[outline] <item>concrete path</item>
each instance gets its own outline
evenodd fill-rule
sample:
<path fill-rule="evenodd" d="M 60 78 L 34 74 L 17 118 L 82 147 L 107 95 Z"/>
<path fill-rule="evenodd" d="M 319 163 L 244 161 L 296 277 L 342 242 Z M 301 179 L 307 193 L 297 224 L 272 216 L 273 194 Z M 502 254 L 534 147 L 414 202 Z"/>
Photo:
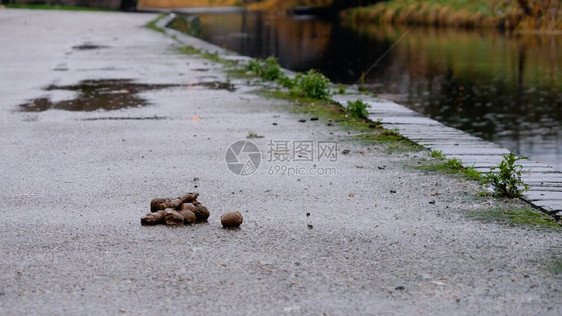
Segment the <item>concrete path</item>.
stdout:
<path fill-rule="evenodd" d="M 227 81 L 220 65 L 197 57 L 178 56 L 169 45 L 172 41 L 142 26 L 156 16 L 113 13 L 0 10 L 0 289 L 0 315 L 136 314 L 252 314 L 317 314 L 339 315 L 362 314 L 562 314 L 562 278 L 547 268 L 561 259 L 561 231 L 484 223 L 466 216 L 471 210 L 524 205 L 476 197 L 477 184 L 406 167 L 427 158 L 427 153 L 389 153 L 381 146 L 367 148 L 349 141 L 347 132 L 321 121 L 297 122 L 310 117 L 291 113 L 287 102 L 261 98 L 248 92 L 245 81 L 234 81 L 236 92 L 209 89 Z M 210 223 L 178 228 L 140 226 L 139 218 L 149 210 L 149 202 L 153 197 L 174 196 L 196 189 L 211 212 Z M 288 162 L 269 162 L 268 144 L 294 144 L 299 141 L 338 143 L 337 157 L 303 162 L 292 156 Z M 247 136 L 250 129 L 265 138 L 252 139 L 263 155 L 257 172 L 244 177 L 231 173 L 224 160 L 228 145 Z M 238 232 L 220 229 L 219 214 L 236 210 L 243 212 L 244 223 Z M 100 106 L 114 110 L 76 111 L 81 108 L 91 110 Z M 298 170 L 308 174 L 287 175 Z M 194 39 L 191 45 L 203 45 Z M 317 175 L 320 170 L 330 175 Z"/>

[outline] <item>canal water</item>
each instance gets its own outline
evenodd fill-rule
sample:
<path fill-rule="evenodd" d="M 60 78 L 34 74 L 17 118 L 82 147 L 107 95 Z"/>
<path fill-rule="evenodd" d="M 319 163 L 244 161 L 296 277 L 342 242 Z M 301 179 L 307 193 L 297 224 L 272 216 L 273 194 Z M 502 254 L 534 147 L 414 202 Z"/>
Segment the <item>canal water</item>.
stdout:
<path fill-rule="evenodd" d="M 385 26 L 347 26 L 338 22 L 322 20 L 307 16 L 293 16 L 255 12 L 233 12 L 229 13 L 201 13 L 198 35 L 208 41 L 247 56 L 262 57 L 276 56 L 283 67 L 297 71 L 305 71 L 311 68 L 318 69 L 334 82 L 348 84 L 360 83 L 369 91 L 402 104 L 443 123 L 496 143 L 516 153 L 550 165 L 562 172 L 562 35 L 541 35 L 531 34 L 507 36 L 494 31 L 439 30 L 432 28 L 400 28 Z M 379 63 L 368 72 L 363 83 L 358 79 L 379 59 Z"/>

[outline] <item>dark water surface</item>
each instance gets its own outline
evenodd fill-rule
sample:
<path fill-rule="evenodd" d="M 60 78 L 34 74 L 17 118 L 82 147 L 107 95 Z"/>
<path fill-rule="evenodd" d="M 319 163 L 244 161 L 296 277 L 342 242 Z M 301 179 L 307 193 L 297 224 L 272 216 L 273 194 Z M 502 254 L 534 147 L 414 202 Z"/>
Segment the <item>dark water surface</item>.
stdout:
<path fill-rule="evenodd" d="M 499 144 L 519 154 L 551 165 L 562 171 L 562 35 L 518 35 L 506 36 L 493 31 L 486 32 L 413 28 L 366 76 L 364 87 L 373 92 L 396 101 L 437 120 Z M 200 14 L 200 38 L 248 56 L 257 57 L 276 56 L 284 67 L 296 71 L 305 71 L 311 68 L 319 69 L 334 82 L 349 84 L 354 83 L 408 30 L 383 26 L 347 27 L 338 23 L 311 18 L 261 13 L 243 13 Z"/>

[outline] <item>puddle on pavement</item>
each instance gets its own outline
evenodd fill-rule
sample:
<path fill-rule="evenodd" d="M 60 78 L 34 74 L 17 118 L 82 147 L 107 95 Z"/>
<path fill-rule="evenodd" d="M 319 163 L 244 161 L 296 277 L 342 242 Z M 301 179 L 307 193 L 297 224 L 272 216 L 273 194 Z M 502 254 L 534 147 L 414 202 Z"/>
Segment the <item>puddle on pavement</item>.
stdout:
<path fill-rule="evenodd" d="M 200 82 L 192 83 L 188 85 L 189 87 L 198 86 L 204 87 L 207 88 L 214 90 L 226 90 L 230 92 L 232 92 L 236 91 L 234 84 L 230 83 L 214 81 L 210 82 Z"/>
<path fill-rule="evenodd" d="M 97 49 L 108 48 L 108 46 L 98 45 L 90 44 L 86 43 L 84 44 L 71 47 L 76 50 L 93 50 Z"/>
<path fill-rule="evenodd" d="M 100 109 L 107 110 L 113 110 L 130 107 L 140 107 L 148 105 L 148 101 L 138 96 L 138 94 L 145 91 L 163 89 L 183 86 L 189 89 L 193 87 L 202 87 L 215 90 L 219 89 L 231 92 L 236 90 L 233 84 L 229 83 L 213 81 L 211 82 L 201 82 L 191 83 L 187 85 L 169 84 L 146 84 L 136 83 L 130 79 L 106 79 L 102 80 L 85 80 L 76 85 L 61 86 L 55 85 L 51 85 L 44 89 L 47 91 L 68 91 L 77 93 L 74 98 L 57 101 L 53 101 L 52 97 L 44 97 L 33 99 L 26 103 L 18 105 L 21 112 L 41 112 L 51 109 L 55 109 L 71 111 L 95 111 Z"/>
<path fill-rule="evenodd" d="M 57 109 L 71 111 L 93 111 L 101 109 L 108 110 L 114 110 L 129 107 L 139 107 L 148 105 L 148 101 L 136 95 L 144 91 L 169 88 L 172 87 L 178 87 L 181 85 L 163 84 L 145 84 L 135 83 L 129 79 L 110 79 L 108 80 L 85 80 L 76 85 L 64 86 L 51 85 L 44 89 L 47 91 L 62 90 L 77 92 L 76 98 L 69 100 L 65 100 L 53 102 L 50 98 L 45 97 L 34 99 L 27 103 L 19 105 L 20 110 L 24 112 L 39 112 L 51 109 Z"/>
<path fill-rule="evenodd" d="M 84 121 L 90 121 L 109 120 L 165 120 L 169 118 L 165 116 L 153 116 L 151 117 L 107 117 L 87 118 L 81 120 Z"/>

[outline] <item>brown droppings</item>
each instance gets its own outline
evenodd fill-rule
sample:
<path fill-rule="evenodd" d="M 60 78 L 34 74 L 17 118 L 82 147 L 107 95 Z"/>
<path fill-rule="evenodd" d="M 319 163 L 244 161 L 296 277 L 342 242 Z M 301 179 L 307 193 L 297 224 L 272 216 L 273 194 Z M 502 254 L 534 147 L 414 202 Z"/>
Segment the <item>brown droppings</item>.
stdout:
<path fill-rule="evenodd" d="M 238 212 L 233 212 L 225 213 L 225 214 L 221 216 L 221 223 L 224 228 L 235 228 L 240 226 L 243 222 L 243 217 L 241 213 L 237 211 Z"/>
<path fill-rule="evenodd" d="M 194 192 L 190 192 L 192 193 L 188 193 L 178 198 L 182 200 L 182 203 L 189 203 L 194 201 L 198 198 L 199 194 L 200 193 Z"/>
<path fill-rule="evenodd" d="M 186 209 L 179 212 L 179 213 L 184 219 L 184 223 L 187 224 L 192 224 L 196 222 L 196 217 L 194 213 L 190 210 L 188 210 Z"/>
<path fill-rule="evenodd" d="M 162 223 L 164 218 L 165 213 L 164 210 L 160 210 L 155 212 L 147 214 L 146 216 L 141 217 L 141 225 L 156 225 Z"/>
<path fill-rule="evenodd" d="M 196 217 L 196 221 L 199 222 L 206 222 L 210 215 L 210 213 L 207 208 L 202 205 L 199 204 L 195 206 L 195 208 L 194 213 Z"/>
<path fill-rule="evenodd" d="M 210 215 L 210 213 L 207 208 L 197 201 L 199 193 L 195 192 L 191 192 L 176 198 L 156 198 L 151 201 L 150 205 L 151 213 L 141 218 L 141 225 L 149 225 L 164 224 L 172 226 L 179 226 L 184 224 L 191 224 L 197 222 L 206 222 Z"/>
<path fill-rule="evenodd" d="M 168 202 L 170 200 L 168 199 L 160 198 L 156 198 L 152 200 L 150 204 L 151 208 L 151 212 L 157 212 L 157 211 L 165 209 L 164 204 Z"/>
<path fill-rule="evenodd" d="M 183 202 L 182 199 L 178 198 L 177 198 L 163 204 L 163 205 L 165 209 L 170 208 L 175 210 L 179 208 Z"/>
<path fill-rule="evenodd" d="M 164 222 L 166 225 L 173 226 L 179 226 L 184 224 L 184 218 L 181 214 L 174 210 L 169 208 L 168 208 L 164 210 L 165 215 L 164 216 Z"/>
<path fill-rule="evenodd" d="M 182 205 L 181 203 L 180 210 L 184 211 L 182 210 L 188 210 L 194 212 L 196 207 L 195 206 L 194 204 L 190 203 L 183 203 Z"/>

